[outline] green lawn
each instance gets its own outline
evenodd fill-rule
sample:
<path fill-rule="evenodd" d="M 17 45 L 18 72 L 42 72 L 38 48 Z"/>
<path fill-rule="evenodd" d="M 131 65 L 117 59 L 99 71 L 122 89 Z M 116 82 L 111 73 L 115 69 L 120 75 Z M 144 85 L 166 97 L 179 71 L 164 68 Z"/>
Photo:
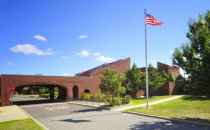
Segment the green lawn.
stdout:
<path fill-rule="evenodd" d="M 45 130 L 38 125 L 31 119 L 23 119 L 25 120 L 21 120 L 9 121 L 0 123 L 0 130 Z"/>
<path fill-rule="evenodd" d="M 146 103 L 146 99 L 131 99 L 130 103 L 133 105 L 136 105 Z M 149 97 L 149 102 L 153 101 L 157 101 L 158 100 L 167 98 L 172 97 L 174 96 L 154 96 L 150 98 Z"/>
<path fill-rule="evenodd" d="M 152 106 L 151 107 L 149 110 L 147 110 L 143 108 L 139 108 L 128 110 L 128 112 L 135 112 L 148 114 L 166 117 L 171 118 L 179 118 L 189 120 L 193 120 L 210 123 L 210 98 L 200 97 L 184 96 L 184 97 L 172 101 L 159 104 Z"/>

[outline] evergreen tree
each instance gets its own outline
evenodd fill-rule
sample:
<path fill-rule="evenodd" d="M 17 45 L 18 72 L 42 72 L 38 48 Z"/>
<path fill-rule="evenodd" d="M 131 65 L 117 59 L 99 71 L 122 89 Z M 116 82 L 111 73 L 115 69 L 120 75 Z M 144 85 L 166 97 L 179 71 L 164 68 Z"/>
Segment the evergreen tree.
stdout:
<path fill-rule="evenodd" d="M 195 21 L 190 23 L 189 26 L 189 32 L 187 33 L 187 37 L 189 40 L 189 42 L 185 44 L 180 48 L 176 48 L 174 53 L 173 56 L 173 63 L 181 67 L 189 76 L 191 87 L 191 91 L 193 94 L 206 95 L 210 96 L 210 45 L 210 12 L 209 10 L 206 14 L 202 15 L 200 15 L 198 19 Z"/>

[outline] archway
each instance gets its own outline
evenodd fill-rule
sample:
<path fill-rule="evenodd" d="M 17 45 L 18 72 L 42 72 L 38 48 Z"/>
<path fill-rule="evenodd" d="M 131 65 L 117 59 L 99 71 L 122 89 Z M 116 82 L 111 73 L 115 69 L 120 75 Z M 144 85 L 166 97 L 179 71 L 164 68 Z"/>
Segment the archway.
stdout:
<path fill-rule="evenodd" d="M 58 85 L 44 84 L 29 85 L 31 84 L 27 85 L 16 86 L 13 96 L 11 97 L 10 98 L 11 103 L 16 104 L 36 104 L 41 103 L 54 102 L 63 101 L 65 100 L 67 95 L 67 91 L 65 87 L 63 86 Z"/>
<path fill-rule="evenodd" d="M 73 99 L 78 99 L 79 97 L 79 90 L 77 85 L 74 85 L 73 88 Z"/>
<path fill-rule="evenodd" d="M 85 89 L 84 92 L 85 93 L 90 93 L 90 90 L 89 89 Z"/>

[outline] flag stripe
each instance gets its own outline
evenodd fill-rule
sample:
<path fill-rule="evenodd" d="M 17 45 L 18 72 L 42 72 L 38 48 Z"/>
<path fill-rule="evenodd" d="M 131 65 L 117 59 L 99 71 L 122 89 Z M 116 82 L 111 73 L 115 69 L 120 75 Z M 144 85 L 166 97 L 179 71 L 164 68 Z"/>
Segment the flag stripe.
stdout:
<path fill-rule="evenodd" d="M 145 24 L 154 25 L 161 25 L 162 23 L 162 22 L 158 20 L 153 16 L 149 14 L 146 14 L 145 17 L 145 22 L 144 20 Z"/>

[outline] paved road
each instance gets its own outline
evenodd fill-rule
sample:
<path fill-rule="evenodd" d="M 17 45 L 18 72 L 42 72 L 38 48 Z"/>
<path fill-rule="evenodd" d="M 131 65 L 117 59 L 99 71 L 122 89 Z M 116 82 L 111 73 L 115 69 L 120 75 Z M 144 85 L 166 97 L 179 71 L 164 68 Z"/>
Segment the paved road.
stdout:
<path fill-rule="evenodd" d="M 22 106 L 23 108 L 46 125 L 46 126 L 50 128 L 50 130 L 210 130 L 210 128 L 188 124 L 182 123 L 173 122 L 166 120 L 159 119 L 155 118 L 139 116 L 136 115 L 110 111 L 94 109 L 92 108 L 64 103 L 56 103 L 54 104 L 44 104 L 40 105 Z"/>

